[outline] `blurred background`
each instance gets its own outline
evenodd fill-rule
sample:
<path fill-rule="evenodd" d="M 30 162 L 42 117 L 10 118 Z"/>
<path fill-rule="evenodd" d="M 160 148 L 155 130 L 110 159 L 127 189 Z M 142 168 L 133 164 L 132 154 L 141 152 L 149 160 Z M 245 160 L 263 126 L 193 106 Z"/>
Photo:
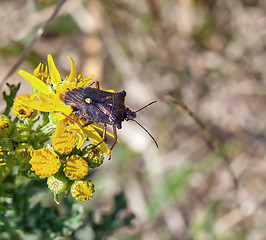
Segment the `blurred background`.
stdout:
<path fill-rule="evenodd" d="M 70 70 L 70 63 L 66 56 L 74 58 L 78 72 L 84 72 L 85 76 L 95 75 L 94 80 L 100 81 L 101 88 L 127 91 L 126 106 L 135 111 L 153 100 L 158 102 L 138 113 L 137 120 L 150 131 L 159 144 L 158 150 L 150 137 L 135 122 L 123 122 L 123 128 L 117 132 L 121 142 L 114 147 L 111 161 L 106 160 L 102 166 L 90 174 L 96 190 L 92 200 L 79 204 L 69 197 L 56 206 L 52 194 L 47 188 L 45 181 L 35 182 L 18 177 L 16 195 L 29 197 L 24 202 L 20 199 L 16 204 L 21 228 L 10 235 L 1 235 L 1 239 L 9 239 L 17 235 L 24 239 L 175 239 L 189 240 L 235 239 L 261 240 L 266 239 L 266 147 L 266 115 L 264 109 L 266 101 L 266 1 L 262 0 L 96 0 L 68 0 L 60 8 L 57 16 L 48 22 L 58 3 L 54 0 L 0 0 L 0 79 L 2 91 L 7 89 L 3 80 L 34 37 L 41 24 L 47 22 L 46 30 L 30 49 L 29 55 L 23 59 L 22 64 L 6 79 L 9 84 L 23 83 L 18 94 L 30 93 L 32 87 L 16 73 L 20 68 L 31 73 L 39 62 L 46 64 L 46 55 L 51 53 L 62 77 L 67 76 Z M 68 222 L 58 230 L 54 223 L 55 219 Z M 5 108 L 1 95 L 0 112 Z"/>

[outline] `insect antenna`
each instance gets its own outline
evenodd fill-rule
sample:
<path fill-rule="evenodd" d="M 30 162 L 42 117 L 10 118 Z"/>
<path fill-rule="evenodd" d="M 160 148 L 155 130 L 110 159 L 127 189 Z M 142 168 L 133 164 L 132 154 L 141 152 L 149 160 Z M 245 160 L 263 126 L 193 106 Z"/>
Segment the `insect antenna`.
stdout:
<path fill-rule="evenodd" d="M 154 101 L 148 104 L 136 111 L 134 112 L 136 113 L 151 105 L 156 102 L 158 101 Z"/>
<path fill-rule="evenodd" d="M 138 122 L 134 119 L 129 119 L 135 122 L 145 131 L 147 132 L 145 133 L 149 133 L 148 134 L 153 140 L 157 147 L 158 149 L 159 147 L 157 141 L 155 139 L 146 128 L 145 128 Z M 155 102 L 153 102 L 147 105 L 148 106 L 153 103 Z"/>

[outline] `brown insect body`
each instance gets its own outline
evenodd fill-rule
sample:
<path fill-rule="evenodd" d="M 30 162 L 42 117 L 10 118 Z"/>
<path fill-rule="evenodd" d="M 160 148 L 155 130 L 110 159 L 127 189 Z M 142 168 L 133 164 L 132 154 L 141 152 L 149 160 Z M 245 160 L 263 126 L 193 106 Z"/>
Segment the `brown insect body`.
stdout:
<path fill-rule="evenodd" d="M 96 81 L 91 84 L 96 84 L 96 88 L 89 87 L 85 87 L 73 89 L 61 94 L 60 98 L 66 105 L 70 105 L 73 109 L 73 113 L 87 122 L 85 125 L 81 125 L 69 117 L 64 114 L 66 117 L 75 122 L 82 127 L 88 126 L 93 123 L 100 123 L 104 124 L 102 141 L 93 147 L 96 147 L 105 141 L 107 128 L 107 124 L 112 125 L 113 127 L 114 138 L 114 142 L 110 149 L 110 153 L 117 141 L 117 133 L 116 128 L 121 129 L 123 120 L 133 120 L 147 132 L 154 141 L 157 147 L 159 146 L 156 141 L 148 131 L 134 119 L 136 116 L 136 112 L 141 110 L 157 101 L 155 101 L 147 105 L 135 112 L 131 110 L 125 106 L 125 100 L 126 92 L 124 91 L 119 92 L 115 93 L 101 90 L 99 88 L 99 83 Z M 110 160 L 111 154 L 109 158 Z"/>
<path fill-rule="evenodd" d="M 100 123 L 104 124 L 115 125 L 118 129 L 122 129 L 122 121 L 126 120 L 130 120 L 136 117 L 136 113 L 125 107 L 125 99 L 126 93 L 125 91 L 114 93 L 101 90 L 94 88 L 88 87 L 84 87 L 71 90 L 65 93 L 64 94 L 64 104 L 69 105 L 73 108 L 74 115 L 75 114 L 86 121 L 90 123 Z"/>

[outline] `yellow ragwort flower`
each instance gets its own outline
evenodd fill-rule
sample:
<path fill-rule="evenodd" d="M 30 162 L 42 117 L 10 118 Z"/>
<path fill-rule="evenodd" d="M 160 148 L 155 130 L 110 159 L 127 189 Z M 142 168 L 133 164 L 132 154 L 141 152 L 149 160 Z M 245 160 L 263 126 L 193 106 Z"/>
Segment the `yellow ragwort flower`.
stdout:
<path fill-rule="evenodd" d="M 75 148 L 77 140 L 75 137 L 75 134 L 68 131 L 66 131 L 60 135 L 55 133 L 53 133 L 52 137 L 52 141 L 54 150 L 60 154 L 68 154 Z"/>
<path fill-rule="evenodd" d="M 94 188 L 94 184 L 89 180 L 77 180 L 72 184 L 71 189 L 71 193 L 73 198 L 80 201 L 84 201 L 88 200 L 93 197 L 93 193 L 95 192 Z"/>
<path fill-rule="evenodd" d="M 2 148 L 0 145 L 0 156 L 3 155 Z M 5 163 L 0 163 L 0 166 L 5 165 L 7 164 Z M 0 157 L 0 162 L 3 161 L 2 157 L 1 159 Z"/>
<path fill-rule="evenodd" d="M 51 149 L 44 149 L 46 148 L 42 149 L 34 150 L 31 154 L 31 159 L 29 162 L 32 166 L 31 170 L 33 171 L 42 178 L 50 177 L 51 176 L 58 172 L 61 165 L 59 158 L 59 156 Z"/>
<path fill-rule="evenodd" d="M 31 96 L 28 94 L 25 95 L 23 94 L 21 95 L 15 99 L 13 106 L 13 112 L 15 116 L 22 117 L 26 118 L 31 116 L 33 113 L 33 109 L 20 103 L 20 102 L 25 100 L 29 100 Z"/>
<path fill-rule="evenodd" d="M 77 155 L 73 155 L 75 156 L 67 157 L 66 161 L 64 165 L 64 172 L 67 177 L 72 180 L 78 179 L 82 179 L 83 178 L 87 175 L 89 167 L 88 168 L 88 163 L 81 157 Z"/>
<path fill-rule="evenodd" d="M 78 141 L 77 148 L 80 148 L 85 140 L 86 136 L 96 145 L 101 142 L 102 143 L 97 147 L 102 151 L 108 155 L 109 154 L 109 150 L 106 144 L 102 140 L 101 136 L 97 132 L 94 128 L 101 129 L 98 125 L 92 124 L 86 127 L 81 127 L 72 121 L 71 124 L 69 124 L 69 119 L 65 116 L 70 116 L 73 110 L 70 105 L 65 105 L 60 99 L 59 97 L 61 93 L 66 92 L 72 89 L 87 86 L 91 80 L 93 76 L 85 79 L 83 74 L 81 74 L 77 77 L 76 67 L 73 60 L 69 57 L 71 64 L 71 70 L 68 76 L 63 80 L 62 80 L 58 71 L 55 65 L 51 55 L 47 56 L 48 61 L 49 77 L 44 82 L 37 77 L 22 70 L 19 71 L 19 74 L 27 80 L 37 92 L 32 95 L 30 99 L 24 99 L 17 102 L 23 105 L 42 112 L 48 112 L 55 115 L 57 119 L 56 127 L 57 131 L 57 134 L 62 135 L 65 131 L 67 126 L 70 125 L 72 131 L 76 133 L 79 139 Z M 43 68 L 39 65 L 37 68 L 36 72 L 43 72 Z M 112 136 L 109 132 L 108 134 Z"/>
<path fill-rule="evenodd" d="M 47 66 L 43 67 L 45 66 L 41 63 L 40 62 L 37 68 L 36 67 L 33 73 L 33 75 L 40 79 L 41 80 L 45 83 L 47 83 L 47 79 L 49 78 L 48 69 L 47 71 Z"/>

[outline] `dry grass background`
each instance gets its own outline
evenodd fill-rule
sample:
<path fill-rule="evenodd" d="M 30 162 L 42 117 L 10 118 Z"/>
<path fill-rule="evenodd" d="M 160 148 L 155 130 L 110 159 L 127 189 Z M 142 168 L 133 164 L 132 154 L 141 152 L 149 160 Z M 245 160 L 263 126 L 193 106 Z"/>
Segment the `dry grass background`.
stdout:
<path fill-rule="evenodd" d="M 114 194 L 121 191 L 125 192 L 129 208 L 136 216 L 132 228 L 119 231 L 108 239 L 240 239 L 259 240 L 266 239 L 266 187 L 265 106 L 266 76 L 266 2 L 262 0 L 225 0 L 221 1 L 209 0 L 115 0 L 111 1 L 103 0 L 68 0 L 62 7 L 57 17 L 50 22 L 41 38 L 33 45 L 29 57 L 23 61 L 19 68 L 31 72 L 39 61 L 45 63 L 47 54 L 51 53 L 63 76 L 68 74 L 71 65 L 65 56 L 71 56 L 76 62 L 78 71 L 83 71 L 86 76 L 95 74 L 95 80 L 99 80 L 103 89 L 127 90 L 126 103 L 133 111 L 154 100 L 159 101 L 138 114 L 138 119 L 156 138 L 161 148 L 157 149 L 147 134 L 134 123 L 126 122 L 118 133 L 121 143 L 116 146 L 111 161 L 107 161 L 92 177 L 96 187 L 96 194 L 93 200 L 83 205 L 101 212 L 111 208 Z M 0 80 L 10 69 L 34 35 L 37 27 L 48 19 L 55 7 L 56 1 L 33 1 L 29 0 L 5 1 L 1 0 L 0 5 Z M 21 93 L 30 93 L 30 88 L 15 71 L 7 81 L 12 84 L 22 81 Z M 182 107 L 183 101 L 205 126 L 198 124 Z M 236 187 L 233 177 L 237 179 Z M 170 95 L 173 101 L 169 101 Z M 208 129 L 212 134 L 211 138 Z"/>

